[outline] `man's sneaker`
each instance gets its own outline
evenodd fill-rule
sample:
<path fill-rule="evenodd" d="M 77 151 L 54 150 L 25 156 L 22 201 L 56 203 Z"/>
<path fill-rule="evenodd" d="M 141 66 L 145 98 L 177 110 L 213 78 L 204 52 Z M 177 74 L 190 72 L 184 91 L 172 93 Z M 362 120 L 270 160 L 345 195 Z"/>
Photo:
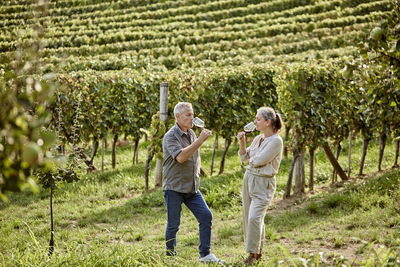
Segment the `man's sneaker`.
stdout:
<path fill-rule="evenodd" d="M 214 254 L 210 254 L 204 257 L 200 257 L 200 262 L 207 263 L 218 263 L 224 265 L 225 263 L 225 261 L 221 260 L 219 260 Z"/>
<path fill-rule="evenodd" d="M 167 256 L 167 262 L 171 264 L 177 264 L 177 261 L 176 256 Z"/>

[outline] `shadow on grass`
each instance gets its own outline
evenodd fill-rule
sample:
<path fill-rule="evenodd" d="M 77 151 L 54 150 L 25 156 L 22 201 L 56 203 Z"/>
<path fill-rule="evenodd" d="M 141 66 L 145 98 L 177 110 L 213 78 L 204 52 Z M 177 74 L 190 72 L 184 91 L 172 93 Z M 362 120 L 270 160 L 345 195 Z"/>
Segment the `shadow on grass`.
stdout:
<path fill-rule="evenodd" d="M 26 206 L 38 200 L 38 199 L 42 199 L 46 197 L 43 196 L 49 196 L 50 194 L 46 192 L 44 193 L 35 194 L 32 192 L 28 190 L 21 192 L 14 192 L 10 194 L 8 194 L 8 202 L 6 202 L 0 201 L 0 210 L 2 210 L 11 207 L 9 206 L 14 206 L 21 207 Z"/>
<path fill-rule="evenodd" d="M 360 208 L 364 211 L 374 208 L 386 208 L 384 202 L 380 201 L 371 201 L 372 197 L 376 199 L 382 196 L 400 194 L 400 172 L 397 170 L 390 170 L 385 173 L 380 173 L 376 177 L 371 177 L 364 183 L 360 185 L 354 184 L 347 184 L 342 192 L 333 192 L 323 197 L 317 201 L 311 200 L 307 201 L 304 206 L 292 211 L 288 210 L 274 217 L 268 214 L 265 218 L 266 223 L 273 226 L 283 232 L 287 231 L 291 231 L 319 221 L 336 213 L 340 212 L 340 216 L 349 215 Z M 281 200 L 281 202 L 285 202 L 289 201 L 296 202 L 295 196 L 288 200 Z M 400 201 L 399 206 L 400 209 Z"/>
<path fill-rule="evenodd" d="M 124 205 L 116 205 L 116 206 L 100 212 L 88 214 L 78 220 L 78 224 L 82 226 L 99 223 L 108 223 L 112 224 L 127 220 L 137 220 L 146 221 L 150 217 L 155 217 L 164 216 L 166 212 L 164 204 L 164 200 L 163 193 L 161 189 L 155 189 L 148 192 L 138 193 L 137 195 L 133 195 Z"/>
<path fill-rule="evenodd" d="M 136 165 L 127 167 L 108 170 L 103 171 L 99 171 L 86 175 L 86 178 L 81 180 L 83 182 L 90 182 L 95 181 L 103 183 L 106 183 L 112 180 L 114 176 L 121 175 L 126 175 L 126 176 L 130 175 L 136 177 L 141 177 L 144 181 L 145 165 L 143 164 L 140 164 Z M 152 163 L 152 168 L 154 168 L 155 163 Z"/>
<path fill-rule="evenodd" d="M 200 189 L 209 207 L 218 210 L 224 209 L 228 209 L 235 206 L 241 207 L 241 192 L 243 177 L 245 170 L 244 168 L 231 173 L 224 174 L 208 177 L 202 179 Z"/>
<path fill-rule="evenodd" d="M 113 169 L 113 170 L 98 171 L 87 174 L 83 171 L 80 175 L 81 179 L 73 184 L 67 184 L 62 188 L 55 190 L 55 201 L 57 201 L 58 196 L 63 193 L 67 191 L 72 191 L 76 190 L 81 186 L 89 182 L 103 183 L 107 183 L 114 179 L 117 176 L 134 177 L 138 177 L 143 180 L 142 184 L 138 185 L 138 190 L 144 190 L 144 179 L 145 168 L 144 164 L 139 164 L 134 166 L 122 168 Z M 39 193 L 36 194 L 29 190 L 28 189 L 24 191 L 20 192 L 13 192 L 8 195 L 9 199 L 9 203 L 0 202 L 0 210 L 4 209 L 10 206 L 26 206 L 38 200 L 46 199 L 50 197 L 50 191 L 43 188 L 39 185 L 40 188 Z M 153 169 L 155 165 L 155 161 L 152 165 Z M 78 184 L 78 187 L 74 186 Z"/>
<path fill-rule="evenodd" d="M 162 189 L 157 188 L 146 192 L 138 193 L 134 195 L 123 205 L 116 206 L 100 212 L 90 214 L 79 220 L 79 225 L 83 226 L 85 225 L 99 223 L 117 223 L 122 220 L 132 220 L 140 217 L 140 220 L 146 220 L 146 218 L 153 217 L 166 216 L 166 212 L 164 198 Z M 240 197 L 242 178 L 244 171 L 241 170 L 234 173 L 202 178 L 200 189 L 207 203 L 211 208 L 216 209 L 229 208 L 233 205 L 241 205 L 241 195 Z"/>
<path fill-rule="evenodd" d="M 290 231 L 318 221 L 331 215 L 339 210 L 341 215 L 347 215 L 363 207 L 362 198 L 369 192 L 373 191 L 378 194 L 384 194 L 388 191 L 394 190 L 393 187 L 400 185 L 400 176 L 398 171 L 391 171 L 378 177 L 372 181 L 366 183 L 361 186 L 356 186 L 349 184 L 343 192 L 334 192 L 327 195 L 316 201 L 312 200 L 304 203 L 304 206 L 293 211 L 288 210 L 274 217 L 267 214 L 265 219 L 266 223 L 272 225 L 281 231 Z M 161 189 L 156 189 L 148 192 L 139 193 L 131 197 L 124 205 L 115 207 L 96 213 L 88 215 L 80 220 L 79 224 L 84 225 L 96 223 L 116 223 L 122 220 L 131 220 L 139 216 L 142 221 L 146 218 L 164 216 L 166 211 L 165 210 L 163 193 Z M 229 209 L 233 207 L 241 207 L 241 188 L 244 169 L 231 173 L 202 178 L 200 190 L 205 198 L 208 205 L 217 212 L 223 209 Z M 285 201 L 293 201 L 293 198 Z"/>

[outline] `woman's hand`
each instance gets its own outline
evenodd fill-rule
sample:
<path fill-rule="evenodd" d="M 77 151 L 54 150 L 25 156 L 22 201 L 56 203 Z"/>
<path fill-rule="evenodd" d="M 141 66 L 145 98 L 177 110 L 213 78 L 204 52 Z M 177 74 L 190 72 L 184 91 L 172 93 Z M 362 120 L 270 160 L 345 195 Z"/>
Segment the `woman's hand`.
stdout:
<path fill-rule="evenodd" d="M 237 134 L 237 136 L 238 140 L 241 141 L 243 140 L 245 136 L 245 132 L 243 131 Z"/>

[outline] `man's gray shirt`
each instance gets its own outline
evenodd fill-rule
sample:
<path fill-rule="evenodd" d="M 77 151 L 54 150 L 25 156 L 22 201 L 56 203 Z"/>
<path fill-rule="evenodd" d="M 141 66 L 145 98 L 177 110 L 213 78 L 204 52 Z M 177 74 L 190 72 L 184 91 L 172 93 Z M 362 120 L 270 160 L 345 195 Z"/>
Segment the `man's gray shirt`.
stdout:
<path fill-rule="evenodd" d="M 199 176 L 200 172 L 200 158 L 198 149 L 192 157 L 180 164 L 176 159 L 177 155 L 182 151 L 182 149 L 188 146 L 196 140 L 196 136 L 193 130 L 189 129 L 187 134 L 181 130 L 177 123 L 175 124 L 164 136 L 162 145 L 163 149 L 164 162 L 163 163 L 163 190 L 170 190 L 182 193 L 186 193 L 197 192 L 199 188 L 199 184 L 200 180 Z"/>

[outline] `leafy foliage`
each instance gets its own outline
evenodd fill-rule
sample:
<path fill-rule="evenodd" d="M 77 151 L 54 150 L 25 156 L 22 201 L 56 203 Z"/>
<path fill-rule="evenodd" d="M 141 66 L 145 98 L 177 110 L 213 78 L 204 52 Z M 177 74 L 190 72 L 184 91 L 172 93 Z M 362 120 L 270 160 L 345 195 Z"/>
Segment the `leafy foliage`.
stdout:
<path fill-rule="evenodd" d="M 54 83 L 53 76 L 49 74 L 41 78 L 36 75 L 40 72 L 40 52 L 44 45 L 39 40 L 43 35 L 43 29 L 39 27 L 34 30 L 36 37 L 28 46 L 19 46 L 16 52 L 8 56 L 1 55 L 0 60 L 1 67 L 0 70 L 0 98 L 1 102 L 0 111 L 0 139 L 0 196 L 3 200 L 7 199 L 5 193 L 7 191 L 19 191 L 28 186 L 35 191 L 35 182 L 31 177 L 31 169 L 44 167 L 49 164 L 47 161 L 48 154 L 47 150 L 56 140 L 54 133 L 43 128 L 48 125 L 50 118 L 50 114 L 45 107 L 52 101 L 52 97 L 56 84 Z M 36 6 L 40 15 L 45 12 L 45 4 Z"/>
<path fill-rule="evenodd" d="M 38 178 L 38 180 L 43 187 L 47 189 L 55 189 L 61 185 L 63 183 L 71 183 L 79 180 L 79 178 L 74 167 L 66 165 L 64 168 L 59 167 L 55 169 L 39 169 L 34 172 L 34 173 Z"/>
<path fill-rule="evenodd" d="M 159 116 L 159 112 L 155 113 L 152 117 L 149 134 L 150 143 L 148 148 L 148 152 L 150 155 L 154 155 L 158 158 L 162 158 L 162 143 L 163 137 L 166 132 L 166 128 L 164 122 L 162 121 L 161 120 Z"/>
<path fill-rule="evenodd" d="M 338 139 L 343 139 L 348 129 L 345 121 L 341 115 L 347 107 L 346 101 L 341 94 L 335 68 L 331 66 L 325 67 L 321 66 L 300 64 L 301 65 L 290 65 L 276 80 L 278 86 L 279 102 L 279 107 L 285 115 L 287 122 L 293 129 L 293 135 L 292 142 L 297 142 L 292 144 L 297 149 L 302 149 L 308 146 L 312 147 L 316 147 L 327 141 L 329 138 Z"/>
<path fill-rule="evenodd" d="M 369 103 L 375 110 L 374 111 L 379 119 L 377 123 L 379 132 L 385 132 L 394 131 L 396 135 L 399 135 L 400 121 L 398 114 L 400 113 L 400 21 L 400 2 L 397 0 L 392 0 L 391 3 L 392 10 L 391 15 L 386 19 L 381 21 L 380 25 L 371 30 L 369 36 L 362 44 L 362 54 L 365 64 L 369 65 L 370 71 L 365 79 L 368 87 Z"/>

